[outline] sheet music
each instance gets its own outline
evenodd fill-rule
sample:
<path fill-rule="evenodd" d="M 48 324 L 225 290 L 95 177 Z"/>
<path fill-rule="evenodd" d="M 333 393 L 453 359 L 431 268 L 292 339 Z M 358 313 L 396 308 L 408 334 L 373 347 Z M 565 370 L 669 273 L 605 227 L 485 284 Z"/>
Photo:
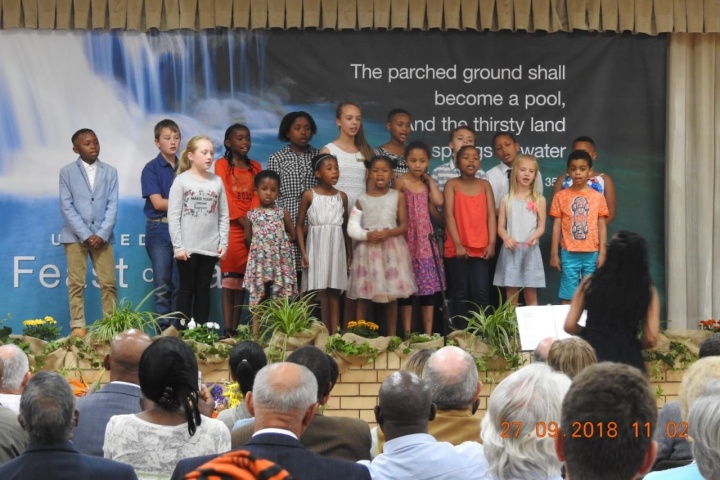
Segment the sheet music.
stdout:
<path fill-rule="evenodd" d="M 571 305 L 544 305 L 542 306 L 534 306 L 518 307 L 516 311 L 521 347 L 521 351 L 533 351 L 538 344 L 544 339 L 550 337 L 558 339 L 564 339 L 572 336 L 564 331 L 564 324 Z M 584 310 L 578 323 L 582 326 L 585 326 L 586 314 Z"/>

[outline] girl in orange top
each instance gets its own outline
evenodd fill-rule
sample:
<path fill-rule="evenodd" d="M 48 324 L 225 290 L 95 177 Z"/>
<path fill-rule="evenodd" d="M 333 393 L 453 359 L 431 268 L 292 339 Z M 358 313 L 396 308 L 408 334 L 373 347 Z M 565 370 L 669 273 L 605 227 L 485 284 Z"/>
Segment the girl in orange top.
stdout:
<path fill-rule="evenodd" d="M 495 247 L 497 224 L 492 186 L 485 180 L 476 178 L 475 174 L 480 167 L 479 153 L 473 144 L 461 147 L 457 154 L 456 163 L 460 171 L 460 177 L 449 180 L 444 189 L 444 213 L 446 221 L 446 234 L 444 256 L 449 296 L 451 301 L 450 312 L 454 319 L 454 327 L 463 328 L 468 324 L 462 317 L 467 317 L 472 309 L 484 309 L 488 306 L 490 285 L 488 261 L 495 254 Z"/>
<path fill-rule="evenodd" d="M 247 212 L 259 205 L 254 186 L 254 176 L 262 170 L 261 165 L 247 156 L 251 146 L 251 136 L 249 128 L 241 124 L 233 124 L 226 130 L 224 142 L 226 150 L 223 158 L 219 159 L 215 165 L 215 172 L 223 181 L 228 202 L 230 217 L 229 244 L 227 256 L 220 264 L 222 275 L 222 306 L 225 336 L 234 336 L 239 322 L 245 293 L 242 287 L 248 256 L 248 250 L 244 240 L 244 231 L 247 225 Z"/>

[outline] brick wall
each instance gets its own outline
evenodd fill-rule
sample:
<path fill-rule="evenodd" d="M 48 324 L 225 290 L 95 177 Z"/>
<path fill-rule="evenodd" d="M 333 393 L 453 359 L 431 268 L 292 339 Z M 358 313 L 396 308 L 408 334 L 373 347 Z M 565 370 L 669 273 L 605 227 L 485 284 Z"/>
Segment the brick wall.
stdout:
<path fill-rule="evenodd" d="M 324 415 L 347 416 L 361 418 L 374 426 L 375 422 L 373 409 L 377 402 L 377 396 L 380 385 L 387 376 L 399 368 L 402 360 L 395 352 L 380 354 L 375 362 L 360 366 L 350 366 L 345 372 L 341 374 L 337 385 L 334 389 Z M 655 387 L 660 387 L 663 393 L 657 399 L 658 408 L 662 407 L 665 403 L 677 399 L 683 370 L 675 370 L 662 371 L 654 372 L 651 379 Z M 480 373 L 480 379 L 483 383 L 478 411 L 475 415 L 479 422 L 487 408 L 487 401 L 495 386 L 512 372 L 489 371 Z"/>
<path fill-rule="evenodd" d="M 397 353 L 390 352 L 380 354 L 375 362 L 356 366 L 341 362 L 341 374 L 325 411 L 325 415 L 344 416 L 360 418 L 375 426 L 373 409 L 377 402 L 377 397 L 380 385 L 388 375 L 401 367 L 402 359 Z M 680 384 L 684 370 L 667 370 L 649 369 L 654 387 L 663 390 L 656 400 L 659 409 L 667 402 L 678 399 Z M 483 383 L 478 411 L 475 416 L 479 421 L 486 411 L 488 398 L 495 386 L 512 372 L 489 371 L 480 373 L 480 379 Z M 226 362 L 211 369 L 203 369 L 203 379 L 207 382 L 218 382 L 229 379 Z M 84 377 L 91 382 L 97 377 L 97 371 L 83 370 Z M 109 372 L 104 372 L 103 384 L 109 381 Z"/>

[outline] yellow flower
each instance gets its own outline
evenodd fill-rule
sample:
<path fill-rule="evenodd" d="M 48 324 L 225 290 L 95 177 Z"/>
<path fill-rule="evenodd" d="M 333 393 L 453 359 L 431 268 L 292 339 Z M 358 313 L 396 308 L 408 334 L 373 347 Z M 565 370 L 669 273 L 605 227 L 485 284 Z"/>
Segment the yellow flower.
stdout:
<path fill-rule="evenodd" d="M 23 321 L 23 325 L 26 326 L 31 326 L 33 321 L 34 320 L 25 320 L 27 321 Z"/>
<path fill-rule="evenodd" d="M 378 330 L 379 328 L 380 327 L 376 324 L 372 322 L 368 322 L 366 326 L 372 330 Z"/>
<path fill-rule="evenodd" d="M 368 323 L 364 320 L 358 320 L 357 322 L 358 326 L 364 326 Z"/>
<path fill-rule="evenodd" d="M 348 329 L 355 328 L 357 326 L 357 322 L 353 321 L 349 321 L 347 327 Z"/>
<path fill-rule="evenodd" d="M 46 323 L 53 324 L 53 325 L 57 323 L 54 319 L 54 318 L 50 316 L 46 316 L 44 319 Z"/>

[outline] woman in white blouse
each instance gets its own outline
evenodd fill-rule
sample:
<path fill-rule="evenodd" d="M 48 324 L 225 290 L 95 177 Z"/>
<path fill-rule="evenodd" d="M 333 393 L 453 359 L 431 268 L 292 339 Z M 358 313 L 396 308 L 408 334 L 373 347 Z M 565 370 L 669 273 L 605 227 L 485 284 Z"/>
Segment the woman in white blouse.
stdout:
<path fill-rule="evenodd" d="M 142 355 L 139 367 L 139 380 L 143 397 L 153 402 L 146 410 L 138 414 L 118 415 L 111 418 L 106 429 L 104 448 L 104 457 L 132 465 L 135 469 L 139 479 L 169 479 L 178 461 L 193 456 L 224 453 L 230 449 L 230 432 L 223 422 L 200 415 L 198 407 L 198 370 L 197 361 L 191 348 L 177 337 L 161 337 L 152 343 Z"/>

